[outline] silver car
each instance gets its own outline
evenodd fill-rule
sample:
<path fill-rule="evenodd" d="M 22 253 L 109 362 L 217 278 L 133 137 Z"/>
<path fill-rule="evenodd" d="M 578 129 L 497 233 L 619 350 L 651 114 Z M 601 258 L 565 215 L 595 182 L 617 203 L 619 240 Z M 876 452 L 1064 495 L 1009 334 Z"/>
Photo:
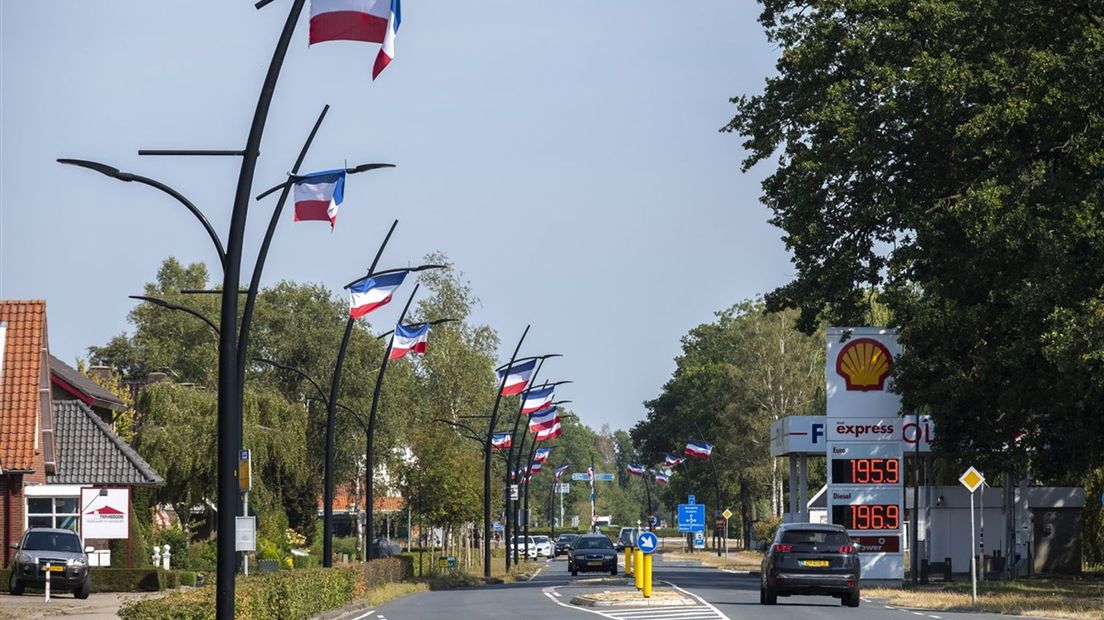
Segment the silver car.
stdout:
<path fill-rule="evenodd" d="M 11 547 L 16 550 L 11 567 L 11 575 L 9 583 L 9 592 L 14 595 L 21 595 L 26 587 L 45 588 L 46 573 L 50 573 L 51 589 L 57 588 L 71 591 L 76 598 L 83 599 L 89 597 L 90 589 L 87 552 L 92 548 L 84 548 L 80 537 L 69 529 L 33 528 L 26 531 L 20 543 L 12 543 Z"/>

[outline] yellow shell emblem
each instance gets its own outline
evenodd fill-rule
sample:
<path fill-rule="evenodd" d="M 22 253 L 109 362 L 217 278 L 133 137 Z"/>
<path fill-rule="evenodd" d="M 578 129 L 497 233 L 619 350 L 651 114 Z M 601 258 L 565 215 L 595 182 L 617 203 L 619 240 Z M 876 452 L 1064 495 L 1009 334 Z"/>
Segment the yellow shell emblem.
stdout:
<path fill-rule="evenodd" d="M 893 360 L 888 350 L 881 342 L 868 338 L 858 338 L 845 345 L 837 357 L 836 372 L 846 380 L 846 390 L 871 391 L 879 391 L 884 389 L 885 380 L 892 371 Z"/>

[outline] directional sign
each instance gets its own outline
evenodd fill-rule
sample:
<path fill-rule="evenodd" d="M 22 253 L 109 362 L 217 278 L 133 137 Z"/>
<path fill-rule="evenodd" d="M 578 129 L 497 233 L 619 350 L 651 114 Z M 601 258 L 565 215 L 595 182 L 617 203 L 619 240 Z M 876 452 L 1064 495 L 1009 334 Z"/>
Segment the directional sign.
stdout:
<path fill-rule="evenodd" d="M 595 481 L 614 481 L 615 477 L 613 473 L 595 473 Z"/>
<path fill-rule="evenodd" d="M 958 479 L 972 494 L 985 482 L 984 476 L 972 466 Z"/>
<path fill-rule="evenodd" d="M 678 528 L 680 532 L 704 532 L 706 517 L 704 504 L 680 504 L 678 508 Z"/>
<path fill-rule="evenodd" d="M 557 483 L 555 486 L 555 492 L 561 494 L 568 494 L 570 491 L 570 484 L 565 482 L 563 483 Z"/>
<path fill-rule="evenodd" d="M 688 504 L 694 504 L 696 503 L 696 499 L 695 495 L 689 495 L 688 498 Z"/>
<path fill-rule="evenodd" d="M 705 544 L 704 533 L 700 531 L 696 531 L 694 535 L 693 545 L 695 549 L 705 549 Z"/>
<path fill-rule="evenodd" d="M 504 524 L 503 524 L 499 522 L 495 522 L 492 526 L 493 531 L 498 532 L 504 532 L 505 528 Z"/>
<path fill-rule="evenodd" d="M 646 554 L 651 553 L 658 547 L 658 538 L 654 533 L 647 531 L 641 531 L 636 539 L 636 547 Z"/>
<path fill-rule="evenodd" d="M 571 479 L 574 481 L 589 481 L 590 479 L 589 474 L 585 473 L 573 473 Z"/>

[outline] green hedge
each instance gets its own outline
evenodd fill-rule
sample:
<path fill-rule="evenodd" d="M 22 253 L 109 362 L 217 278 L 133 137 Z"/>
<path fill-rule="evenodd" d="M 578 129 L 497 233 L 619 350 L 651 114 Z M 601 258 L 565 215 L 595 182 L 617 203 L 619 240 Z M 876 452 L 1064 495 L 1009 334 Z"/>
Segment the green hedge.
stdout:
<path fill-rule="evenodd" d="M 236 620 L 296 620 L 308 618 L 325 611 L 343 606 L 365 596 L 372 588 L 385 583 L 400 581 L 409 576 L 410 562 L 397 558 L 388 558 L 348 567 L 295 570 L 237 578 L 236 593 Z M 205 620 L 215 617 L 214 587 L 207 587 L 182 592 L 173 593 L 163 598 L 128 602 L 119 610 L 119 616 L 125 620 Z"/>
<path fill-rule="evenodd" d="M 91 592 L 142 592 L 159 591 L 177 586 L 174 574 L 161 568 L 90 568 Z"/>

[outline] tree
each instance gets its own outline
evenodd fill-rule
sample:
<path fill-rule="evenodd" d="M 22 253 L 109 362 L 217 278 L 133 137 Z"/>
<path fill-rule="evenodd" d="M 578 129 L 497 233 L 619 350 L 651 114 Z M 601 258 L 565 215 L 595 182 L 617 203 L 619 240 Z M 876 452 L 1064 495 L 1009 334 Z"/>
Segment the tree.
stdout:
<path fill-rule="evenodd" d="M 898 323 L 904 351 L 897 363 L 895 384 L 907 412 L 932 413 L 938 426 L 937 447 L 953 454 L 973 454 L 979 464 L 1004 470 L 1032 468 L 1042 479 L 1067 480 L 1096 463 L 1104 445 L 1104 429 L 1086 424 L 1102 394 L 1104 262 L 1100 163 L 1104 154 L 1104 115 L 1097 113 L 1104 79 L 1104 21 L 1099 3 L 1056 3 L 1043 0 L 841 0 L 834 2 L 762 0 L 761 24 L 781 52 L 777 71 L 760 95 L 736 97 L 737 114 L 723 130 L 741 134 L 749 151 L 744 170 L 778 153 L 778 167 L 763 183 L 763 198 L 793 255 L 797 278 L 767 296 L 770 309 L 799 308 L 799 327 L 810 333 L 824 321 L 844 325 L 862 323 L 871 291 L 879 291 Z"/>

